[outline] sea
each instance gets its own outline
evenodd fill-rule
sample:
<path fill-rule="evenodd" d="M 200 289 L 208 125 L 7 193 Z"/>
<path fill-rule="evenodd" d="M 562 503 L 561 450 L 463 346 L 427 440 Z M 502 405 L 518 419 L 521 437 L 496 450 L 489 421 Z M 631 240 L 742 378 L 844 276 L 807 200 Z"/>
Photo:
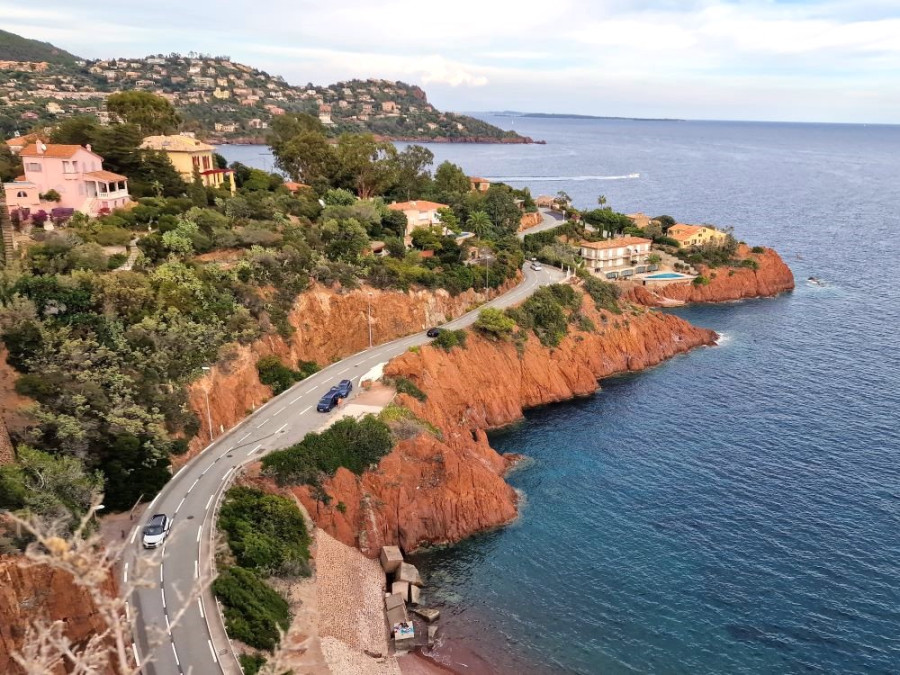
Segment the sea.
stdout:
<path fill-rule="evenodd" d="M 522 453 L 530 458 L 507 478 L 521 495 L 521 516 L 510 526 L 414 557 L 427 579 L 425 602 L 440 608 L 444 649 L 463 643 L 498 672 L 631 674 L 900 673 L 900 191 L 900 126 L 559 119 L 483 116 L 494 124 L 545 141 L 546 145 L 429 145 L 437 161 L 452 160 L 471 174 L 530 188 L 534 195 L 567 192 L 579 208 L 593 208 L 601 194 L 615 211 L 667 214 L 683 222 L 732 227 L 738 239 L 775 248 L 795 273 L 797 288 L 776 298 L 680 308 L 673 313 L 722 335 L 717 346 L 692 351 L 644 372 L 605 380 L 593 396 L 528 411 L 523 421 L 490 436 L 497 451 Z M 265 147 L 222 147 L 227 159 L 272 169 Z"/>

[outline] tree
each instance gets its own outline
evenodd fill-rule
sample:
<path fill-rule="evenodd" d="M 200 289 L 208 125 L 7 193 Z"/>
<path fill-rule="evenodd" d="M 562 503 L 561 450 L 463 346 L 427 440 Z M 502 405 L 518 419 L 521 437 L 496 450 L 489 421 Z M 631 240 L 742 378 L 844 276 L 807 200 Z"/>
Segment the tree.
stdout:
<path fill-rule="evenodd" d="M 433 187 L 436 198 L 446 201 L 452 201 L 460 198 L 470 190 L 470 183 L 468 177 L 460 167 L 448 161 L 439 164 L 434 176 Z"/>
<path fill-rule="evenodd" d="M 140 130 L 143 136 L 167 134 L 175 132 L 181 122 L 180 118 L 174 107 L 167 99 L 145 91 L 125 91 L 110 95 L 107 100 L 107 111 L 119 121 L 136 125 Z"/>
<path fill-rule="evenodd" d="M 514 320 L 507 315 L 501 310 L 489 307 L 481 310 L 478 317 L 474 325 L 476 329 L 493 337 L 497 338 L 504 339 L 511 335 L 516 325 Z"/>
<path fill-rule="evenodd" d="M 20 158 L 13 154 L 8 146 L 4 142 L 0 146 L 0 183 L 12 181 L 24 172 Z"/>
<path fill-rule="evenodd" d="M 325 244 L 325 254 L 330 260 L 354 262 L 368 247 L 369 241 L 365 228 L 355 219 L 342 220 L 330 219 L 323 224 L 321 234 L 322 239 Z"/>
<path fill-rule="evenodd" d="M 199 167 L 195 166 L 193 168 L 192 182 L 189 187 L 189 197 L 196 207 L 206 207 L 208 203 L 206 191 L 201 178 Z"/>
<path fill-rule="evenodd" d="M 605 208 L 606 204 L 607 204 L 607 200 L 606 196 L 601 194 L 598 198 L 597 202 L 601 208 Z"/>
<path fill-rule="evenodd" d="M 419 198 L 425 191 L 431 178 L 428 168 L 433 164 L 434 156 L 430 150 L 419 145 L 410 145 L 396 155 L 395 160 L 396 171 L 395 176 L 395 184 L 390 192 L 401 201 Z"/>
<path fill-rule="evenodd" d="M 466 226 L 480 238 L 490 238 L 493 230 L 493 224 L 489 215 L 484 211 L 475 211 L 471 213 L 466 221 Z"/>
<path fill-rule="evenodd" d="M 484 201 L 484 210 L 490 217 L 494 225 L 502 231 L 512 234 L 518 231 L 521 220 L 521 213 L 509 188 L 499 185 L 492 185 L 487 192 Z"/>
<path fill-rule="evenodd" d="M 397 151 L 393 144 L 386 142 L 377 142 L 372 134 L 368 133 L 355 134 L 346 132 L 339 137 L 336 152 L 339 169 L 338 179 L 343 186 L 353 188 L 361 199 L 368 199 L 377 194 L 381 194 L 395 182 Z"/>
<path fill-rule="evenodd" d="M 50 142 L 57 144 L 79 145 L 83 146 L 94 142 L 100 127 L 96 117 L 84 115 L 70 118 L 62 120 L 50 134 Z"/>

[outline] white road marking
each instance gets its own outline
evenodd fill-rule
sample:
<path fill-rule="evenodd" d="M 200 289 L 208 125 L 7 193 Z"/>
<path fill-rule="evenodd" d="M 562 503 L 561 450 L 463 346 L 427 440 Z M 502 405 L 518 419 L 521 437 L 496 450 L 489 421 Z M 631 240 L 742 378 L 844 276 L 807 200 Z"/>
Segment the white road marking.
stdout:
<path fill-rule="evenodd" d="M 199 482 L 200 479 L 198 477 L 187 491 L 189 493 Z"/>
<path fill-rule="evenodd" d="M 202 599 L 198 597 L 198 607 L 200 612 L 201 618 L 205 619 L 205 615 L 203 607 Z"/>
<path fill-rule="evenodd" d="M 180 669 L 180 661 L 179 661 L 177 652 L 173 640 L 172 644 L 172 648 L 176 663 L 179 667 Z"/>
<path fill-rule="evenodd" d="M 256 428 L 258 429 L 265 425 L 269 420 L 268 417 L 267 419 L 260 423 Z"/>
<path fill-rule="evenodd" d="M 305 413 L 310 410 L 312 406 L 308 406 L 308 407 L 301 411 L 300 412 L 299 414 L 301 415 Z"/>
<path fill-rule="evenodd" d="M 178 512 L 186 499 L 186 496 L 182 498 L 175 510 L 174 514 L 177 515 Z"/>
<path fill-rule="evenodd" d="M 258 451 L 262 446 L 262 444 L 259 444 L 248 453 L 248 457 L 250 455 L 252 455 Z"/>
<path fill-rule="evenodd" d="M 136 527 L 134 530 L 130 539 L 130 543 L 133 544 L 136 538 L 137 532 L 138 532 L 138 528 Z"/>
<path fill-rule="evenodd" d="M 163 607 L 165 610 L 166 606 L 165 595 L 164 589 L 161 589 L 161 594 Z"/>
<path fill-rule="evenodd" d="M 167 613 L 165 614 L 165 618 L 167 629 L 167 631 L 171 632 L 170 621 Z"/>
<path fill-rule="evenodd" d="M 351 368 L 347 367 L 349 368 L 345 368 L 345 369 L 338 372 L 337 375 L 341 375 L 349 370 Z"/>
<path fill-rule="evenodd" d="M 218 662 L 218 659 L 210 639 L 208 639 L 208 642 L 209 648 L 215 662 Z"/>
<path fill-rule="evenodd" d="M 154 497 L 154 498 L 148 506 L 147 508 L 147 512 L 152 512 L 153 507 L 160 496 L 161 492 Z"/>
<path fill-rule="evenodd" d="M 287 405 L 285 405 L 274 413 L 274 415 L 277 415 L 284 411 L 287 407 Z"/>
<path fill-rule="evenodd" d="M 198 529 L 196 541 L 199 542 L 201 538 L 202 530 L 202 524 Z"/>
<path fill-rule="evenodd" d="M 289 402 L 291 404 L 293 404 L 300 400 L 305 394 L 305 392 L 302 394 L 301 394 L 294 399 Z"/>
<path fill-rule="evenodd" d="M 160 581 L 162 584 L 163 580 L 163 565 L 164 564 L 160 563 Z"/>
<path fill-rule="evenodd" d="M 215 495 L 213 494 L 211 494 L 206 505 L 205 510 L 207 510 L 208 511 L 212 501 Z"/>
<path fill-rule="evenodd" d="M 286 428 L 287 424 L 288 423 L 285 423 L 275 432 L 276 434 L 281 432 L 282 430 Z"/>
<path fill-rule="evenodd" d="M 246 434 L 238 440 L 238 444 L 239 443 L 248 437 L 252 432 L 249 432 Z"/>
<path fill-rule="evenodd" d="M 124 566 L 123 579 L 123 583 L 127 584 L 128 580 L 128 569 L 129 563 L 126 562 Z"/>
<path fill-rule="evenodd" d="M 135 662 L 138 665 L 140 665 L 140 660 L 137 648 L 135 643 L 132 643 L 132 650 L 134 654 Z"/>
<path fill-rule="evenodd" d="M 195 574 L 195 578 L 199 578 L 199 569 L 198 562 L 196 559 L 194 562 Z"/>

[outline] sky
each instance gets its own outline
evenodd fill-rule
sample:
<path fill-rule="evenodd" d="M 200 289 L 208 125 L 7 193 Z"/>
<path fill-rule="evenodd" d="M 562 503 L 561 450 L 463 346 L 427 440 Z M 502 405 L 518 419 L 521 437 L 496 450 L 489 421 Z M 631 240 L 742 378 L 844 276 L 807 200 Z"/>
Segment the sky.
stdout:
<path fill-rule="evenodd" d="M 0 28 L 52 43 L 87 59 L 193 51 L 225 56 L 283 77 L 292 84 L 325 84 L 355 77 L 397 79 L 422 86 L 436 107 L 456 111 L 512 110 L 613 116 L 700 119 L 883 123 L 900 124 L 900 0 L 447 0 L 268 0 L 260 4 L 222 0 L 174 0 L 100 2 L 80 0 L 42 0 L 38 3 L 0 0 Z"/>

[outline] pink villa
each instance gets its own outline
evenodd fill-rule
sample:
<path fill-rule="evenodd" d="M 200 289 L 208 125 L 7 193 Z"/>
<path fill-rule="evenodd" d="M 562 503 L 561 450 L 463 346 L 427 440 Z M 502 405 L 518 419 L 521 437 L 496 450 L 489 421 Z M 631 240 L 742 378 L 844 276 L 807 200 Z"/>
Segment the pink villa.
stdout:
<path fill-rule="evenodd" d="M 48 144 L 37 142 L 24 147 L 19 154 L 23 163 L 25 174 L 13 182 L 4 184 L 7 204 L 10 212 L 18 211 L 25 220 L 39 210 L 45 210 L 48 214 L 54 209 L 69 209 L 94 216 L 103 214 L 124 206 L 130 202 L 126 177 L 102 169 L 102 157 L 91 151 L 91 146 Z M 59 202 L 40 199 L 51 189 L 60 195 Z"/>

